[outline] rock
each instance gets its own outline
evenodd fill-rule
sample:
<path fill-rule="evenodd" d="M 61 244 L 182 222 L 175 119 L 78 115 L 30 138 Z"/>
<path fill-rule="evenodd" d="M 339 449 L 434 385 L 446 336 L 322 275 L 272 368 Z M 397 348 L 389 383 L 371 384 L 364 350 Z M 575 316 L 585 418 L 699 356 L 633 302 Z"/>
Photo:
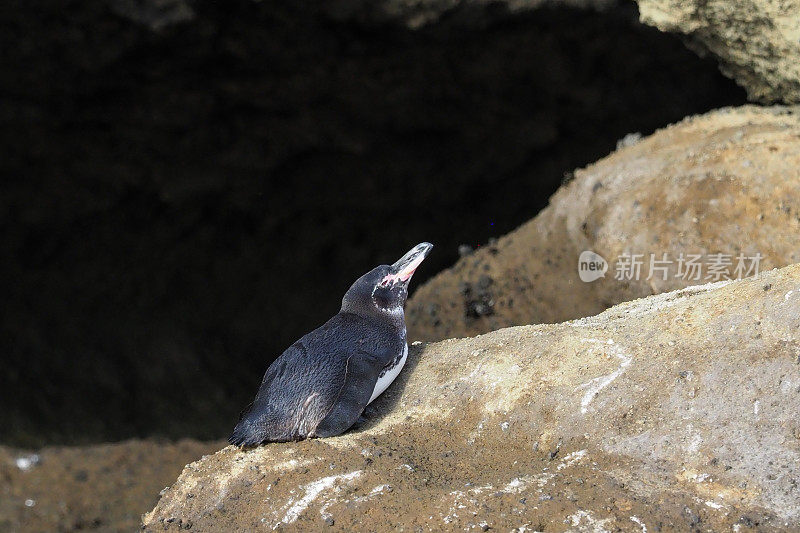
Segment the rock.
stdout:
<path fill-rule="evenodd" d="M 109 6 L 114 13 L 143 25 L 154 31 L 159 31 L 167 27 L 187 22 L 195 17 L 194 11 L 186 0 L 107 0 Z"/>
<path fill-rule="evenodd" d="M 531 530 L 657 531 L 698 529 L 720 531 L 756 526 L 761 531 L 790 530 L 800 522 L 800 359 L 800 264 L 759 274 L 758 278 L 702 285 L 622 304 L 593 317 L 562 324 L 514 327 L 475 337 L 412 347 L 406 371 L 375 404 L 375 415 L 365 427 L 334 438 L 268 445 L 247 451 L 229 447 L 189 465 L 142 522 L 145 531 L 177 530 L 176 521 L 191 522 L 200 531 L 229 531 L 283 528 L 287 531 L 316 530 L 330 518 L 341 530 L 465 530 L 487 526 L 496 531 Z"/>
<path fill-rule="evenodd" d="M 734 79 L 747 90 L 751 100 L 767 103 L 800 104 L 800 0 L 742 0 L 735 2 L 727 0 L 638 0 L 641 21 L 662 31 L 679 34 L 685 37 L 687 44 L 701 55 L 711 54 L 719 61 L 722 72 Z M 490 2 L 486 0 L 383 0 L 375 3 L 362 0 L 335 0 L 326 4 L 326 9 L 333 18 L 355 20 L 370 24 L 399 21 L 412 28 L 417 28 L 436 21 L 444 15 L 462 12 L 481 7 L 501 5 L 511 11 L 529 10 L 556 4 L 600 11 L 619 10 L 619 3 L 614 0 L 509 0 L 498 2 Z M 483 12 L 471 16 L 466 14 L 461 17 L 466 23 L 484 23 L 491 13 Z"/>
<path fill-rule="evenodd" d="M 694 47 L 719 59 L 722 71 L 746 88 L 751 99 L 763 102 L 800 103 L 800 0 L 741 0 L 734 2 L 727 0 L 637 0 L 642 22 L 655 26 L 661 30 L 685 35 Z"/>
<path fill-rule="evenodd" d="M 140 522 L 142 513 L 151 508 L 157 500 L 159 491 L 171 482 L 186 463 L 219 448 L 220 442 L 204 443 L 188 440 L 171 443 L 152 440 L 131 440 L 122 443 L 71 447 L 45 447 L 36 454 L 0 445 L 0 531 L 50 532 L 95 529 L 106 531 L 134 531 Z"/>
<path fill-rule="evenodd" d="M 481 247 L 419 288 L 407 304 L 409 335 L 414 339 L 433 340 L 478 334 L 512 325 L 555 322 L 592 315 L 616 303 L 718 279 L 742 277 L 751 266 L 762 270 L 800 262 L 800 116 L 797 108 L 745 108 L 725 109 L 685 120 L 627 146 L 575 174 L 575 178 L 552 197 L 549 205 L 536 218 L 499 240 L 494 246 Z M 592 282 L 582 282 L 577 267 L 582 252 L 592 250 L 609 262 L 605 277 Z M 640 275 L 625 267 L 623 254 L 641 255 Z M 688 266 L 693 255 L 701 255 L 699 278 Z M 482 295 L 478 295 L 478 282 L 485 276 L 494 281 Z M 655 268 L 649 281 L 651 253 Z M 682 253 L 684 261 L 682 271 L 677 271 Z M 476 313 L 478 303 L 481 310 L 491 309 L 490 313 Z M 738 270 L 740 253 L 745 268 Z M 425 311 L 434 305 L 435 315 Z"/>
<path fill-rule="evenodd" d="M 327 14 L 336 19 L 357 21 L 370 26 L 387 22 L 400 23 L 410 28 L 415 29 L 436 22 L 444 15 L 452 15 L 459 12 L 463 13 L 461 22 L 469 24 L 486 24 L 487 19 L 491 19 L 491 9 L 496 9 L 500 4 L 505 9 L 512 11 L 532 10 L 544 6 L 562 5 L 574 8 L 591 9 L 599 11 L 613 8 L 619 4 L 619 0 L 503 0 L 499 2 L 491 0 L 382 0 L 378 1 L 360 0 L 332 0 L 323 4 Z"/>

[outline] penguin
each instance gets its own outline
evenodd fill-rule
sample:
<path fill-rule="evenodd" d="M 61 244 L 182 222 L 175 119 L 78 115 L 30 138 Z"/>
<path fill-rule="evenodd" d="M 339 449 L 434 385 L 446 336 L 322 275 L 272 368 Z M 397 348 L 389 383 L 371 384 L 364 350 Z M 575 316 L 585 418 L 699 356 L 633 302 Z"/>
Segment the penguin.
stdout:
<path fill-rule="evenodd" d="M 392 265 L 380 265 L 357 279 L 343 297 L 340 311 L 323 325 L 302 337 L 288 348 L 268 367 L 254 401 L 242 413 L 229 439 L 230 443 L 243 448 L 270 442 L 285 442 L 317 437 L 330 437 L 343 433 L 356 422 L 367 405 L 376 399 L 396 378 L 405 364 L 408 352 L 404 308 L 412 275 L 433 248 L 432 244 L 424 242 L 414 247 Z"/>

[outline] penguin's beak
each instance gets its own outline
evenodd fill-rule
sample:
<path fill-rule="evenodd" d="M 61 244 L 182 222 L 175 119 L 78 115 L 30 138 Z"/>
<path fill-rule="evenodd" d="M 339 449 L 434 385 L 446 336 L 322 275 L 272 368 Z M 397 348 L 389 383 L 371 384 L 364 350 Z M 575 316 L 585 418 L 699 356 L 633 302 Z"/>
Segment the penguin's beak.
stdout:
<path fill-rule="evenodd" d="M 392 283 L 407 283 L 411 278 L 415 271 L 430 252 L 433 247 L 432 243 L 422 242 L 407 252 L 407 253 L 391 266 L 390 274 L 386 276 L 383 283 L 387 284 Z"/>

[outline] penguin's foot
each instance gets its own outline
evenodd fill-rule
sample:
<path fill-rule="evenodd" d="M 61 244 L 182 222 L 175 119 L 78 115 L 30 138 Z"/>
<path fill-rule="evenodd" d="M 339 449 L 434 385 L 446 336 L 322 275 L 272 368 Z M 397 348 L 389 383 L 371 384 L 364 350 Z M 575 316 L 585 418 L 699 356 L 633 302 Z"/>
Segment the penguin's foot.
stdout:
<path fill-rule="evenodd" d="M 354 429 L 358 429 L 364 426 L 369 422 L 369 418 L 368 418 L 362 413 L 358 418 L 351 428 Z"/>

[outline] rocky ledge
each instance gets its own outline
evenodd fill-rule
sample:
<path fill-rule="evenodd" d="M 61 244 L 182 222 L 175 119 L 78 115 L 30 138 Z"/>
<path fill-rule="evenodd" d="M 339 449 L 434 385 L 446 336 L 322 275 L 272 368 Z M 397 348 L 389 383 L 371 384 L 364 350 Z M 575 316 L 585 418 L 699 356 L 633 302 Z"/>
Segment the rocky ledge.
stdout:
<path fill-rule="evenodd" d="M 320 529 L 358 530 L 645 531 L 702 529 L 719 531 L 792 530 L 800 521 L 800 340 L 800 264 L 745 279 L 691 287 L 618 305 L 596 316 L 561 324 L 514 327 L 475 337 L 414 346 L 407 369 L 374 407 L 366 425 L 337 438 L 268 445 L 245 452 L 230 446 L 189 465 L 142 522 L 145 530 L 233 531 L 282 528 L 286 531 Z"/>
<path fill-rule="evenodd" d="M 593 315 L 621 302 L 708 282 L 708 268 L 697 276 L 679 276 L 679 256 L 701 255 L 703 264 L 715 256 L 731 261 L 726 275 L 736 279 L 737 256 L 747 257 L 746 268 L 754 266 L 751 258 L 760 257 L 759 268 L 763 270 L 800 263 L 800 107 L 745 107 L 723 109 L 683 120 L 643 139 L 629 135 L 615 152 L 584 169 L 576 170 L 574 179 L 551 198 L 550 205 L 518 229 L 462 258 L 453 268 L 442 272 L 417 290 L 407 306 L 409 334 L 413 339 L 428 341 L 478 334 L 513 325 L 557 322 Z M 578 274 L 578 258 L 586 249 L 598 253 L 609 262 L 607 275 L 590 283 L 582 282 Z M 640 276 L 617 280 L 616 265 L 623 254 L 637 255 L 643 263 Z M 661 261 L 667 253 L 667 272 L 649 276 L 650 255 Z"/>
<path fill-rule="evenodd" d="M 690 46 L 702 54 L 710 53 L 719 60 L 722 71 L 746 88 L 751 99 L 763 102 L 800 103 L 800 2 L 792 0 L 638 0 L 642 22 L 658 27 L 661 30 L 684 35 Z"/>
<path fill-rule="evenodd" d="M 156 439 L 83 446 L 49 446 L 34 451 L 0 446 L 0 532 L 46 533 L 87 530 L 106 531 L 132 531 L 139 525 L 142 512 L 152 507 L 158 499 L 158 492 L 175 479 L 187 462 L 220 448 L 221 442 L 200 442 L 188 439 L 175 442 Z"/>

